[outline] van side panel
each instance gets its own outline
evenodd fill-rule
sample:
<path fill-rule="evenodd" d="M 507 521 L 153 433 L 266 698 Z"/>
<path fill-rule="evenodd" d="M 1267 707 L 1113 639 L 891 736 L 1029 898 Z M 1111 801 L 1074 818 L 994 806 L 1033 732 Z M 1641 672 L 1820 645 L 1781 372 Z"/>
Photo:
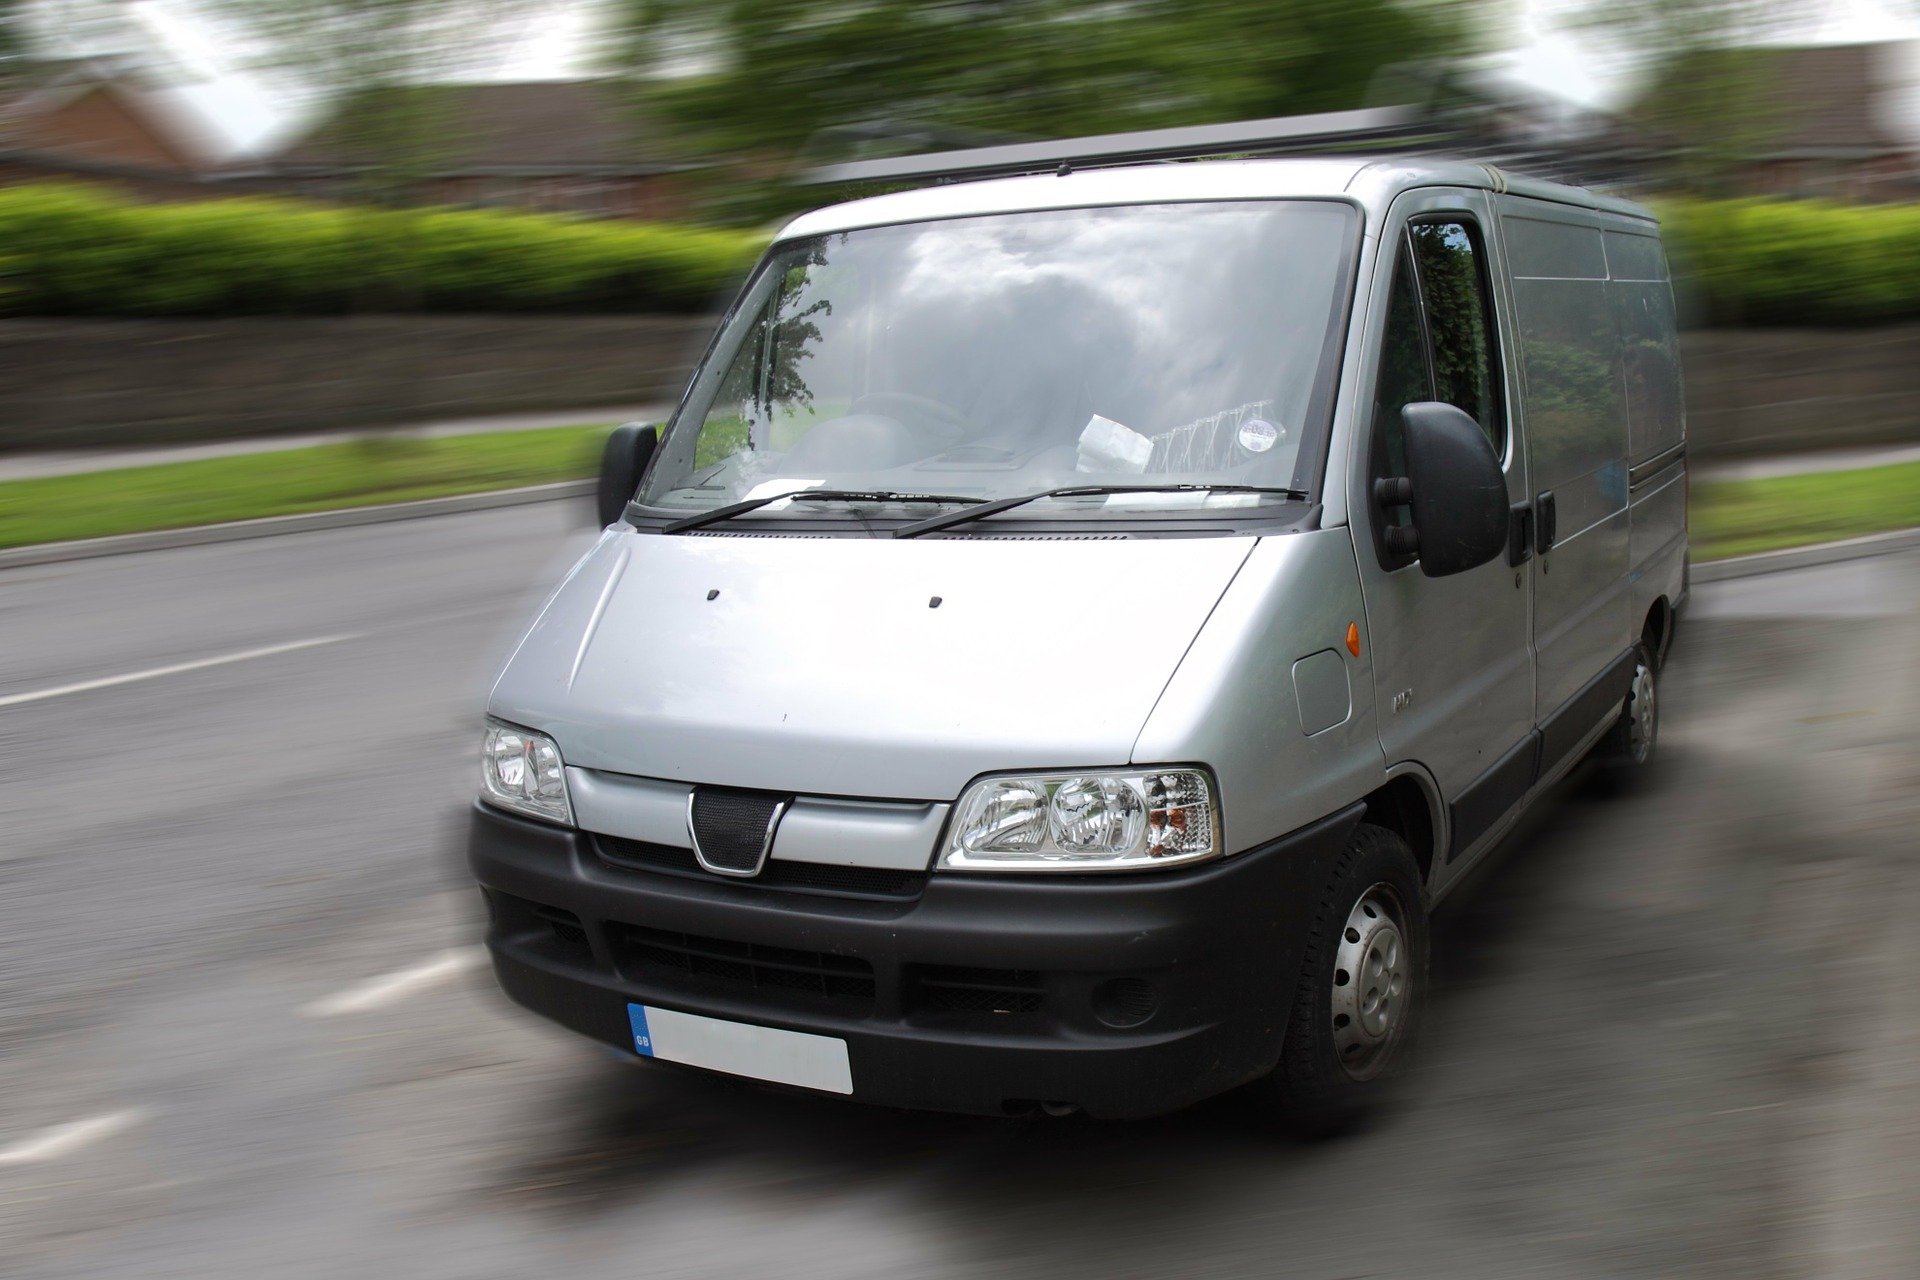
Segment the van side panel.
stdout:
<path fill-rule="evenodd" d="M 1552 494 L 1556 537 L 1549 554 L 1535 558 L 1536 716 L 1544 722 L 1629 645 L 1628 411 L 1599 215 L 1585 209 L 1509 196 L 1498 199 L 1511 273 L 1524 379 L 1525 421 L 1534 494 Z"/>
<path fill-rule="evenodd" d="M 1685 417 L 1675 311 L 1666 259 L 1654 226 L 1642 220 L 1602 215 L 1629 419 L 1629 462 L 1631 621 L 1638 628 L 1662 598 L 1676 604 L 1682 592 L 1686 543 Z"/>
<path fill-rule="evenodd" d="M 1687 486 L 1684 471 L 1676 465 L 1664 469 L 1633 494 L 1631 506 L 1632 619 L 1637 629 L 1663 597 L 1676 607 L 1681 595 L 1686 543 Z"/>

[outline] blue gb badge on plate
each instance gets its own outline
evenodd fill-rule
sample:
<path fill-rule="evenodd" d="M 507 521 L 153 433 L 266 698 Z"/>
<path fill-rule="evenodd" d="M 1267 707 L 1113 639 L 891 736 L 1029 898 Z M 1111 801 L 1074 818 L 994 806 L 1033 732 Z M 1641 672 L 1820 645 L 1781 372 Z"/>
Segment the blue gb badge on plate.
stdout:
<path fill-rule="evenodd" d="M 635 1050 L 642 1056 L 650 1057 L 654 1056 L 651 1036 L 649 1030 L 645 1006 L 635 1003 L 628 1003 L 628 1009 Z"/>

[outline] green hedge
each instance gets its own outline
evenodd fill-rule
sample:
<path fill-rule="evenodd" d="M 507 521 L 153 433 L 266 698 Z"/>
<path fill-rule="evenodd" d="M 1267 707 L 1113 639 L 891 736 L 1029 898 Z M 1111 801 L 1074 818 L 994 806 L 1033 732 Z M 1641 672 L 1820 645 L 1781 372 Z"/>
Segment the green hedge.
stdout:
<path fill-rule="evenodd" d="M 29 186 L 0 190 L 0 314 L 90 316 L 301 314 L 395 311 L 678 311 L 705 308 L 739 282 L 764 242 L 763 234 L 503 212 L 340 208 L 264 199 L 224 199 L 191 204 L 140 205 L 80 187 Z M 1673 200 L 1658 202 L 1686 314 L 1694 325 L 1856 325 L 1920 320 L 1920 206 L 1841 206 L 1812 202 Z"/>
<path fill-rule="evenodd" d="M 588 221 L 558 216 L 483 211 L 366 209 L 247 198 L 142 206 L 81 187 L 25 186 L 0 190 L 0 315 L 157 316 L 260 314 L 329 314 L 372 311 L 680 311 L 707 307 L 741 280 L 765 240 L 756 234 L 657 224 Z"/>
<path fill-rule="evenodd" d="M 1808 201 L 1724 200 L 1657 201 L 1679 292 L 1692 324 L 1731 327 L 1747 325 L 1849 326 L 1920 320 L 1920 205 L 1847 206 Z"/>

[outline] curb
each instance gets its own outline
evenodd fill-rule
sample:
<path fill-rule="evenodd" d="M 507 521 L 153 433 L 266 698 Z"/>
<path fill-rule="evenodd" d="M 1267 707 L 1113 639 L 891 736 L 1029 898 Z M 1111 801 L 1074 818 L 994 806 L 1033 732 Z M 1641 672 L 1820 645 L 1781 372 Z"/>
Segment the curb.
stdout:
<path fill-rule="evenodd" d="M 1695 584 L 1714 582 L 1815 566 L 1920 548 L 1920 529 L 1909 529 L 1802 547 L 1785 549 L 1696 564 L 1690 568 L 1690 581 Z"/>
<path fill-rule="evenodd" d="M 398 503 L 360 507 L 175 529 L 0 549 L 0 570 L 146 551 L 228 542 L 296 533 L 375 524 L 592 496 L 598 482 L 588 479 Z"/>

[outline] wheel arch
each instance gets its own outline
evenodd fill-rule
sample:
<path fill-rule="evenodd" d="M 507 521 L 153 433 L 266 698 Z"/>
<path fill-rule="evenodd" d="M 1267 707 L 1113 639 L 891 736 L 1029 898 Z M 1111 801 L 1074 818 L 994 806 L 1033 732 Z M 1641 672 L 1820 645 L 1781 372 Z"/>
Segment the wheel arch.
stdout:
<path fill-rule="evenodd" d="M 1645 616 L 1639 637 L 1647 646 L 1653 657 L 1655 670 L 1663 666 L 1672 640 L 1674 629 L 1674 612 L 1671 602 L 1663 595 L 1654 600 Z"/>
<path fill-rule="evenodd" d="M 1434 868 L 1444 863 L 1444 851 L 1450 835 L 1447 810 L 1435 781 L 1424 767 L 1411 761 L 1398 763 L 1387 770 L 1386 782 L 1363 798 L 1368 807 L 1364 822 L 1391 830 L 1407 844 L 1418 864 L 1422 883 L 1431 886 Z"/>

